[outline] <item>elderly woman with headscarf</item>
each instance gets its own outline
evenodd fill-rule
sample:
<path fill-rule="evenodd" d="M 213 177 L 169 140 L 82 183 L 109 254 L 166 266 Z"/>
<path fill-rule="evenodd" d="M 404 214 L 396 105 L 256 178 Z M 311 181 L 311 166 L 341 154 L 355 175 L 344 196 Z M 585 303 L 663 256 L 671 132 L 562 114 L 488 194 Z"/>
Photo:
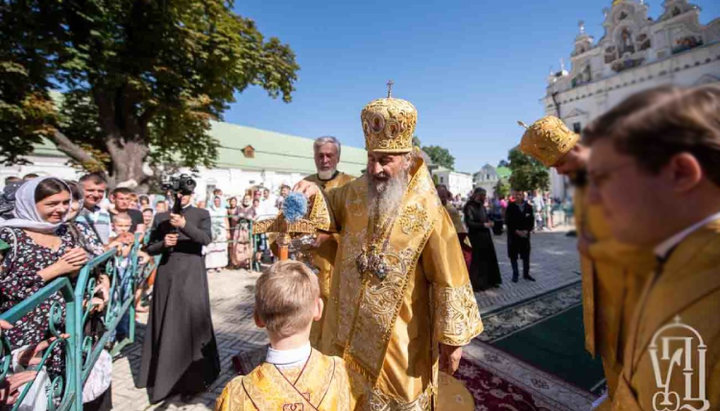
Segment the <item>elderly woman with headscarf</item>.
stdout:
<path fill-rule="evenodd" d="M 228 250 L 227 245 L 229 237 L 229 223 L 226 209 L 222 205 L 222 200 L 219 196 L 215 196 L 208 209 L 211 219 L 212 242 L 205 247 L 205 264 L 208 271 L 219 271 L 228 265 Z"/>
<path fill-rule="evenodd" d="M 15 218 L 0 222 L 0 239 L 9 245 L 0 264 L 0 312 L 6 311 L 33 295 L 55 278 L 76 274 L 91 256 L 71 233 L 66 222 L 72 203 L 70 189 L 66 183 L 56 178 L 47 177 L 32 179 L 24 184 L 16 191 Z M 51 306 L 57 301 L 64 310 L 65 304 L 59 294 L 54 294 L 40 304 L 15 324 L 6 334 L 12 346 L 17 347 L 39 343 L 49 337 L 49 317 Z M 58 345 L 47 365 L 51 374 L 60 374 L 63 369 Z"/>
<path fill-rule="evenodd" d="M 502 282 L 492 236 L 490 229 L 494 224 L 490 219 L 487 211 L 485 207 L 486 191 L 481 188 L 476 188 L 466 204 L 464 208 L 465 223 L 468 227 L 469 237 L 472 247 L 472 260 L 469 273 L 472 286 L 474 291 L 482 291 L 499 286 Z"/>

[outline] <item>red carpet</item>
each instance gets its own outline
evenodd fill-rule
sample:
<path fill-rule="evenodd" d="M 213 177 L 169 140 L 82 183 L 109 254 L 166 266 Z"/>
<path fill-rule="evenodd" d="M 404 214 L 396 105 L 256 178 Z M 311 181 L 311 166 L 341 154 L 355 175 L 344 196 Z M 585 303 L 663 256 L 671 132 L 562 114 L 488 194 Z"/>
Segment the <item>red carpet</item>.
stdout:
<path fill-rule="evenodd" d="M 537 406 L 531 394 L 525 390 L 514 385 L 465 359 L 462 359 L 458 370 L 454 377 L 463 382 L 474 398 L 476 406 L 476 410 L 491 411 L 495 410 L 540 411 L 550 411 L 548 408 Z"/>
<path fill-rule="evenodd" d="M 463 348 L 464 352 L 459 369 L 453 376 L 463 383 L 474 398 L 476 411 L 573 411 L 583 409 L 588 409 L 595 397 L 590 393 L 572 386 L 484 343 L 475 342 Z M 267 347 L 261 346 L 254 349 L 241 352 L 232 359 L 233 366 L 238 374 L 246 374 L 264 360 Z"/>

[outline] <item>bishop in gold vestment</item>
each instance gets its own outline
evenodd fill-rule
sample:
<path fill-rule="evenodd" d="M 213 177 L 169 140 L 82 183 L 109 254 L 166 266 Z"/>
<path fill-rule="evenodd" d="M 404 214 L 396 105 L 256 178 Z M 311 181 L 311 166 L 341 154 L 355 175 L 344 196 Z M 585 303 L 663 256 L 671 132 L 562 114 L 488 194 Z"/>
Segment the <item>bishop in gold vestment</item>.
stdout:
<path fill-rule="evenodd" d="M 579 238 L 589 240 L 591 244 L 581 259 L 583 302 L 583 318 L 585 334 L 585 347 L 591 355 L 601 356 L 610 399 L 614 394 L 623 365 L 623 351 L 634 309 L 645 281 L 656 263 L 650 249 L 622 243 L 614 239 L 600 205 L 589 204 L 586 195 L 586 186 L 583 181 L 575 184 L 574 200 L 575 222 Z M 523 136 L 520 147 L 523 152 L 534 157 L 549 167 L 555 167 L 560 174 L 585 174 L 588 148 L 578 144 L 579 136 L 571 131 L 557 117 L 547 116 L 531 125 Z M 611 403 L 606 402 L 605 408 Z"/>
<path fill-rule="evenodd" d="M 281 369 L 269 363 L 263 363 L 246 376 L 235 377 L 225 388 L 217 400 L 215 410 L 220 411 L 269 410 L 314 410 L 341 411 L 354 410 L 355 400 L 351 392 L 348 376 L 343 360 L 339 358 L 326 356 L 313 349 L 304 368 Z"/>
<path fill-rule="evenodd" d="M 333 260 L 336 253 L 338 244 L 336 236 L 333 235 L 322 243 L 320 246 L 311 253 L 312 264 L 317 271 L 318 278 L 320 286 L 321 297 L 326 305 L 330 292 L 331 278 L 333 270 Z M 321 179 L 317 173 L 306 177 L 304 180 L 312 182 L 316 184 L 324 190 L 328 190 L 343 186 L 355 178 L 337 170 L 332 177 L 328 180 Z M 312 329 L 310 338 L 312 346 L 316 347 L 319 341 L 321 328 L 321 323 L 315 322 Z"/>
<path fill-rule="evenodd" d="M 374 409 L 430 410 L 437 394 L 439 343 L 448 346 L 464 346 L 482 331 L 482 324 L 457 235 L 450 217 L 438 198 L 429 172 L 420 155 L 414 155 L 400 203 L 391 214 L 379 217 L 385 224 L 369 223 L 368 202 L 369 178 L 366 174 L 341 187 L 326 192 L 327 204 L 333 227 L 340 237 L 332 280 L 331 293 L 325 312 L 320 348 L 325 354 L 343 356 L 349 368 L 351 379 L 357 375 L 369 389 L 362 402 L 364 408 Z M 407 153 L 413 150 L 411 141 L 417 115 L 413 106 L 405 100 L 390 98 L 373 101 L 364 108 L 362 116 L 367 148 L 373 155 L 385 153 Z"/>

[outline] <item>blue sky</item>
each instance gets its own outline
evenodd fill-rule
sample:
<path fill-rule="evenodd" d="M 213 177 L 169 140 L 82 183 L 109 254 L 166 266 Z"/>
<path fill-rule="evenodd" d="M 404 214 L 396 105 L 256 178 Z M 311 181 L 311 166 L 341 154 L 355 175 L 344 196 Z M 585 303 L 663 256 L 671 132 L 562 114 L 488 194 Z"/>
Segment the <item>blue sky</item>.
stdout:
<path fill-rule="evenodd" d="M 235 12 L 255 20 L 263 35 L 277 37 L 292 47 L 301 68 L 292 102 L 288 104 L 269 98 L 261 88 L 253 87 L 236 96 L 237 100 L 225 114 L 225 121 L 306 137 L 335 135 L 346 145 L 364 147 L 364 140 L 359 119 L 360 110 L 370 100 L 384 96 L 388 79 L 394 80 L 393 96 L 410 100 L 417 108 L 419 115 L 416 133 L 424 145 L 434 144 L 447 147 L 455 157 L 457 170 L 474 172 L 486 163 L 497 164 L 518 141 L 522 133 L 516 120 L 530 122 L 544 114 L 539 100 L 543 97 L 550 67 L 558 69 L 561 56 L 568 62 L 579 19 L 586 22 L 586 31 L 598 40 L 602 35 L 603 8 L 610 6 L 611 0 L 435 1 L 341 1 L 243 0 L 236 3 Z M 720 15 L 720 0 L 696 0 L 702 9 L 701 22 L 705 23 Z M 649 15 L 656 18 L 662 9 L 660 0 L 652 0 Z"/>

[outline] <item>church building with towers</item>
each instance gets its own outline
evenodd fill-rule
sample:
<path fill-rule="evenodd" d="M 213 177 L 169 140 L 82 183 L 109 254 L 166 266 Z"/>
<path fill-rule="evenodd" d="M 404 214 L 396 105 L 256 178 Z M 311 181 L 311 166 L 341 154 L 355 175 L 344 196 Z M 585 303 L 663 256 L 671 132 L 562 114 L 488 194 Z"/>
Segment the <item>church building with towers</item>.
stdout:
<path fill-rule="evenodd" d="M 648 6 L 644 0 L 614 0 L 609 8 L 603 10 L 605 18 L 603 23 L 604 35 L 597 41 L 585 31 L 585 25 L 581 20 L 570 56 L 570 69 L 566 69 L 563 63 L 560 71 L 550 73 L 545 95 L 542 99 L 546 115 L 554 115 L 562 119 L 570 129 L 579 132 L 592 120 L 607 111 L 630 95 L 645 89 L 666 84 L 689 86 L 720 82 L 720 17 L 715 18 L 705 25 L 700 23 L 701 8 L 686 0 L 663 0 L 661 15 L 655 19 L 648 16 Z M 551 170 L 551 188 L 553 197 L 564 199 L 570 195 L 570 186 L 567 180 Z"/>

